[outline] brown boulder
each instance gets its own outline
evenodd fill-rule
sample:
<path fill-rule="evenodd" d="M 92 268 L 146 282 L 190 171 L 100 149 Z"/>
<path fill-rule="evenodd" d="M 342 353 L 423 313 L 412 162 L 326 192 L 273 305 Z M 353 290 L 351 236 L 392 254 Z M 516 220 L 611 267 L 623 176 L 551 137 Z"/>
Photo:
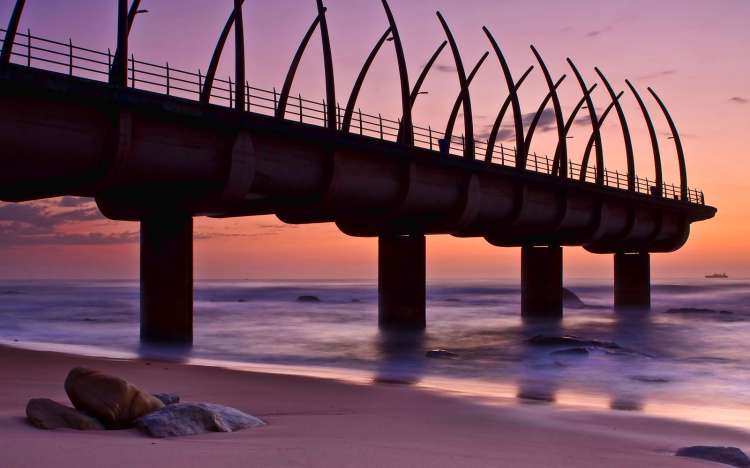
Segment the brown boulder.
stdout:
<path fill-rule="evenodd" d="M 103 430 L 104 426 L 94 418 L 74 409 L 46 398 L 36 398 L 29 401 L 26 408 L 26 415 L 31 424 L 40 429 L 49 429 L 68 428 L 80 430 Z"/>
<path fill-rule="evenodd" d="M 71 401 L 76 408 L 93 416 L 103 423 L 106 428 L 111 429 L 127 428 L 133 426 L 135 420 L 150 412 L 164 407 L 163 403 L 158 399 L 150 394 L 142 391 L 125 380 L 89 369 L 79 367 L 71 370 L 65 381 L 65 389 Z"/>

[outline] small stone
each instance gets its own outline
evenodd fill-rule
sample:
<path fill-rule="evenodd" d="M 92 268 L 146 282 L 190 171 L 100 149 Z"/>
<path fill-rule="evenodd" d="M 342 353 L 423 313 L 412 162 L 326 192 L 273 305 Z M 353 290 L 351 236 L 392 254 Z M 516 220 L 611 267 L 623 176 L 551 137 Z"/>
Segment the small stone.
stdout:
<path fill-rule="evenodd" d="M 155 397 L 139 389 L 125 380 L 89 369 L 79 367 L 71 370 L 65 381 L 65 390 L 76 409 L 96 417 L 107 429 L 117 429 L 131 427 L 136 419 L 157 409 L 164 407 L 163 403 Z"/>
<path fill-rule="evenodd" d="M 233 408 L 215 404 L 205 403 L 177 403 L 165 407 L 144 416 L 137 421 L 137 427 L 149 436 L 160 438 L 192 435 L 213 432 L 231 432 L 265 425 L 264 421 Z"/>
<path fill-rule="evenodd" d="M 680 448 L 675 454 L 676 456 L 700 459 L 724 464 L 736 467 L 743 468 L 750 467 L 750 458 L 741 450 L 735 447 L 696 446 Z"/>
<path fill-rule="evenodd" d="M 43 398 L 36 398 L 29 401 L 26 408 L 26 414 L 29 422 L 37 428 L 51 430 L 49 429 L 67 428 L 79 430 L 104 430 L 104 426 L 94 418 L 74 409 L 49 399 Z"/>
<path fill-rule="evenodd" d="M 161 401 L 165 406 L 175 404 L 180 402 L 180 396 L 174 393 L 158 393 L 153 395 L 155 397 Z"/>
<path fill-rule="evenodd" d="M 430 350 L 425 353 L 427 358 L 457 358 L 459 354 L 443 349 L 433 349 L 435 350 Z"/>
<path fill-rule="evenodd" d="M 320 298 L 316 296 L 308 295 L 302 295 L 297 298 L 298 303 L 299 302 L 308 303 L 321 302 Z"/>

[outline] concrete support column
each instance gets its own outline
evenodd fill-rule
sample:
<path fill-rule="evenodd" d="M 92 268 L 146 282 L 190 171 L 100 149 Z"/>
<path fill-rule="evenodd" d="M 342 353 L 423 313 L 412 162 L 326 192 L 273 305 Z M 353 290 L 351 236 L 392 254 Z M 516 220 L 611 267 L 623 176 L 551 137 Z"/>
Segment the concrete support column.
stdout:
<path fill-rule="evenodd" d="M 192 343 L 193 269 L 193 219 L 188 215 L 154 215 L 141 221 L 140 266 L 141 310 L 141 323 L 140 334 L 142 342 L 161 343 L 188 344 Z"/>
<path fill-rule="evenodd" d="M 426 261 L 425 236 L 420 234 L 403 236 L 380 236 L 378 242 L 379 247 L 378 268 L 379 306 L 379 327 L 387 329 L 424 329 L 426 325 L 425 311 L 426 305 Z"/>
<path fill-rule="evenodd" d="M 649 308 L 651 303 L 650 290 L 650 254 L 645 252 L 640 253 L 616 253 L 614 257 L 614 299 L 615 307 L 620 308 Z"/>
<path fill-rule="evenodd" d="M 562 317 L 563 310 L 562 299 L 563 277 L 563 256 L 562 247 L 556 246 L 522 246 L 521 273 L 522 314 L 523 318 L 539 319 L 558 319 Z"/>

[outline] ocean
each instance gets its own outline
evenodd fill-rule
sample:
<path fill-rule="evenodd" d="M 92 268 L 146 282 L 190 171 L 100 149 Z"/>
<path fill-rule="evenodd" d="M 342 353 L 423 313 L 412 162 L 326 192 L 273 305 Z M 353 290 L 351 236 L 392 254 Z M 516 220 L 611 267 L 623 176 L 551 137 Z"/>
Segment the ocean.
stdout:
<path fill-rule="evenodd" d="M 477 398 L 487 402 L 559 405 L 605 411 L 637 412 L 749 428 L 750 424 L 750 280 L 655 280 L 651 312 L 614 312 L 611 281 L 579 279 L 565 285 L 583 300 L 583 306 L 567 307 L 562 322 L 525 324 L 520 317 L 520 289 L 517 281 L 432 282 L 428 285 L 427 330 L 423 333 L 381 333 L 377 326 L 377 289 L 374 281 L 197 281 L 195 293 L 194 346 L 189 349 L 163 349 L 139 345 L 138 281 L 0 281 L 0 344 L 112 357 L 166 358 L 199 364 L 340 378 L 361 382 L 413 385 Z M 319 302 L 299 302 L 298 297 L 307 295 L 319 297 Z M 450 353 L 427 353 L 439 349 Z"/>

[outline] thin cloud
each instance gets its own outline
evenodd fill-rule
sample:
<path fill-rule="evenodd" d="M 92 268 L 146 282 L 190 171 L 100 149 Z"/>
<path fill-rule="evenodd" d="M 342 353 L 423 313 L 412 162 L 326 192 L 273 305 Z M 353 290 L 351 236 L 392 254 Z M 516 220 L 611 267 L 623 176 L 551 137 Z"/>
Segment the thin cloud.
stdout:
<path fill-rule="evenodd" d="M 675 69 L 667 69 L 663 70 L 657 71 L 638 76 L 634 79 L 637 81 L 652 80 L 658 78 L 675 75 L 678 71 Z"/>
<path fill-rule="evenodd" d="M 746 98 L 738 96 L 734 96 L 729 99 L 731 102 L 739 104 L 746 104 L 750 101 Z"/>

